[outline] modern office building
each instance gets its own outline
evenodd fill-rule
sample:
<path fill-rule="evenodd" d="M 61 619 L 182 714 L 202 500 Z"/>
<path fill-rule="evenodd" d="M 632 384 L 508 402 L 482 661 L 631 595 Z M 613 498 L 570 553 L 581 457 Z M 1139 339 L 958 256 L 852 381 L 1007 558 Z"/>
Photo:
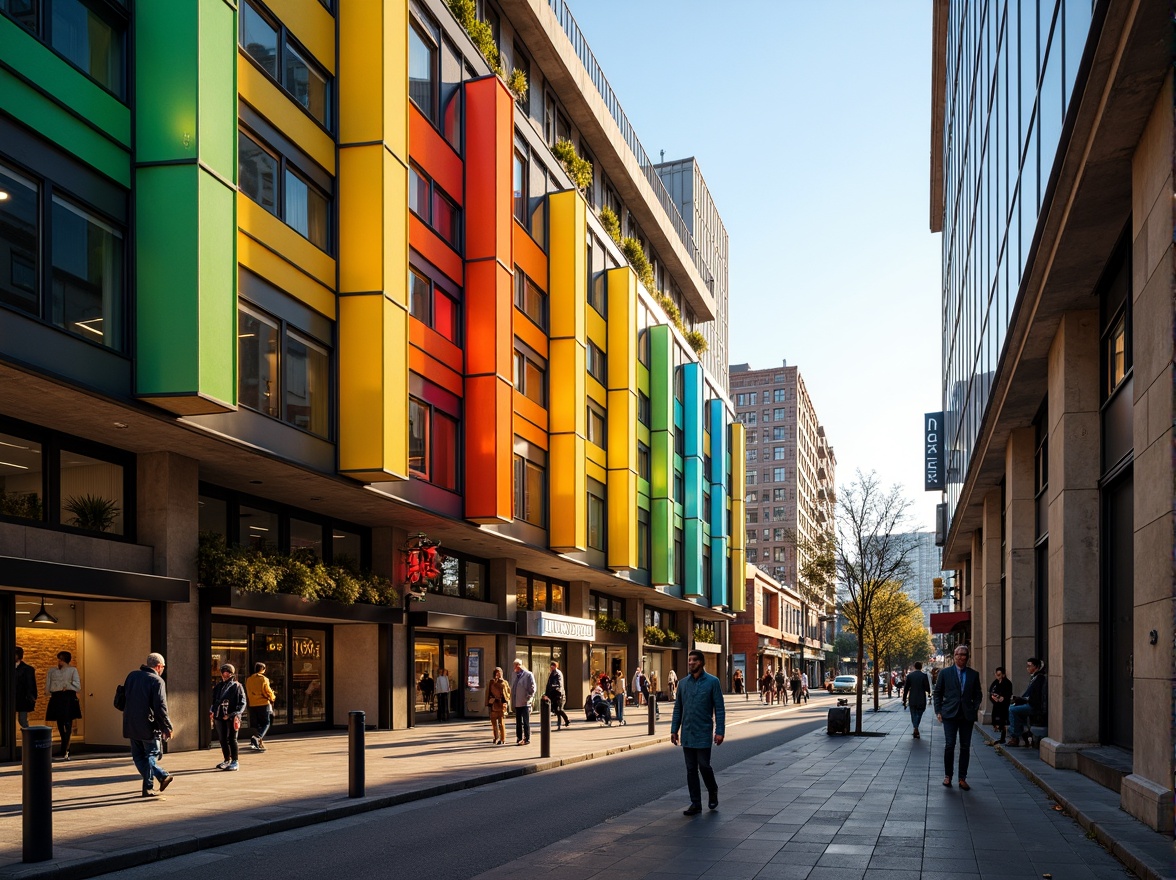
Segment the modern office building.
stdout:
<path fill-rule="evenodd" d="M 822 630 L 818 617 L 833 615 L 836 599 L 832 584 L 819 595 L 809 592 L 799 575 L 804 564 L 804 547 L 819 536 L 834 531 L 836 459 L 798 368 L 784 363 L 779 367 L 753 371 L 747 363 L 730 366 L 731 395 L 735 402 L 736 418 L 746 429 L 746 493 L 748 562 L 778 583 L 796 590 L 804 600 L 805 627 L 816 638 Z"/>
<path fill-rule="evenodd" d="M 899 538 L 909 538 L 913 549 L 909 558 L 911 570 L 910 576 L 903 584 L 904 591 L 923 611 L 925 624 L 930 629 L 932 613 L 949 611 L 950 599 L 945 596 L 935 600 L 933 587 L 935 578 L 943 578 L 942 565 L 942 549 L 935 544 L 935 532 L 916 532 Z"/>
<path fill-rule="evenodd" d="M 481 0 L 464 25 L 442 0 L 242 0 L 241 4 L 56 2 L 0 5 L 0 655 L 20 644 L 41 676 L 58 650 L 71 650 L 84 685 L 75 744 L 105 748 L 123 740 L 110 695 L 151 649 L 163 651 L 179 749 L 207 744 L 204 709 L 219 663 L 266 663 L 276 691 L 279 730 L 334 726 L 358 708 L 378 727 L 404 727 L 434 716 L 416 682 L 444 667 L 456 684 L 455 713 L 479 716 L 489 670 L 519 657 L 543 680 L 553 659 L 568 672 L 569 699 L 580 700 L 591 673 L 684 668 L 686 648 L 704 641 L 713 672 L 725 671 L 727 620 L 744 603 L 744 432 L 724 391 L 725 377 L 701 365 L 688 331 L 716 320 L 727 266 L 711 266 L 665 189 L 563 0 Z M 600 216 L 609 205 L 656 271 L 657 290 L 647 289 Z M 0 677 L 0 760 L 15 756 L 10 662 Z"/>
<path fill-rule="evenodd" d="M 1119 792 L 1121 808 L 1153 828 L 1171 833 L 1173 826 L 1173 259 L 1173 96 L 1169 7 L 1158 2 L 1036 0 L 951 3 L 934 3 L 931 228 L 942 232 L 943 398 L 947 437 L 945 567 L 957 571 L 963 611 L 969 613 L 974 666 L 987 672 L 1004 664 L 1021 690 L 1027 656 L 1044 658 L 1049 690 L 1047 729 L 1040 751 L 1047 764 L 1088 774 Z"/>

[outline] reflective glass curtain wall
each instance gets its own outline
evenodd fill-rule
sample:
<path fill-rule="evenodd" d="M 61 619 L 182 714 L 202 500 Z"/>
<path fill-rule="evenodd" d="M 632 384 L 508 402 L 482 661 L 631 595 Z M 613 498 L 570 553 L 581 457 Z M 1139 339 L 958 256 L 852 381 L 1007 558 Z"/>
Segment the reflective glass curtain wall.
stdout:
<path fill-rule="evenodd" d="M 1061 141 L 1062 131 L 1092 21 L 1093 0 L 967 0 L 950 5 L 947 50 L 943 165 L 944 207 L 942 246 L 943 397 L 948 443 L 947 491 L 950 510 L 954 511 L 980 426 L 1038 222 L 1041 203 Z"/>

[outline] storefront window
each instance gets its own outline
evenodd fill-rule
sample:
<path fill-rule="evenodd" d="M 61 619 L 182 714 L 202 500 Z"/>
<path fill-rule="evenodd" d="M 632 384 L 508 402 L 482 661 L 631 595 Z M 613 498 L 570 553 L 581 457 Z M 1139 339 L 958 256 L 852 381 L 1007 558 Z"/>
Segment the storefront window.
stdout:
<path fill-rule="evenodd" d="M 248 669 L 248 624 L 214 623 L 212 627 L 212 649 L 208 683 L 210 690 L 221 681 L 220 666 L 226 663 L 232 663 L 239 673 Z"/>
<path fill-rule="evenodd" d="M 40 521 L 44 520 L 43 499 L 43 469 L 41 444 L 11 435 L 0 434 L 0 516 L 5 516 Z"/>
<path fill-rule="evenodd" d="M 339 528 L 334 528 L 332 532 L 332 557 L 334 563 L 358 570 L 361 566 L 362 560 L 362 540 L 359 534 L 345 531 Z"/>
<path fill-rule="evenodd" d="M 238 541 L 241 546 L 264 552 L 278 549 L 279 534 L 278 517 L 276 513 L 242 505 L 239 514 L 240 524 Z"/>
<path fill-rule="evenodd" d="M 459 596 L 461 592 L 459 578 L 460 561 L 456 558 L 447 556 L 442 559 L 441 568 L 441 584 L 440 591 L 442 595 Z"/>
<path fill-rule="evenodd" d="M 546 581 L 535 579 L 532 585 L 532 593 L 535 609 L 541 611 L 547 609 L 547 585 Z"/>
<path fill-rule="evenodd" d="M 60 494 L 61 500 L 60 523 L 78 528 L 117 535 L 124 535 L 124 479 L 122 466 L 62 449 L 60 461 Z"/>
<path fill-rule="evenodd" d="M 439 651 L 439 644 L 435 641 L 422 640 L 418 638 L 414 645 L 415 710 L 418 712 L 435 711 L 434 677 L 440 665 Z M 430 682 L 426 689 L 422 692 L 421 681 L 427 675 Z"/>
<path fill-rule="evenodd" d="M 566 613 L 565 600 L 565 592 L 563 586 L 559 584 L 553 583 L 550 586 L 550 609 L 553 613 L 562 614 Z"/>
<path fill-rule="evenodd" d="M 596 645 L 591 647 L 590 656 L 590 675 L 592 684 L 598 682 L 601 675 L 606 674 L 612 679 L 628 676 L 626 680 L 626 694 L 631 690 L 631 672 L 626 663 L 626 649 L 622 647 Z"/>
<path fill-rule="evenodd" d="M 253 663 L 262 662 L 266 664 L 265 674 L 269 679 L 276 698 L 274 707 L 275 721 L 281 723 L 288 723 L 287 683 L 288 677 L 288 653 L 285 627 L 256 626 L 253 638 Z M 248 671 L 252 674 L 252 666 Z"/>
<path fill-rule="evenodd" d="M 530 610 L 531 607 L 529 599 L 529 587 L 527 578 L 524 576 L 516 576 L 516 601 L 518 610 Z"/>
<path fill-rule="evenodd" d="M 320 630 L 293 629 L 290 644 L 291 692 L 294 722 L 326 721 L 326 683 L 324 661 L 324 649 L 325 633 Z"/>
<path fill-rule="evenodd" d="M 464 597 L 468 599 L 485 600 L 485 565 L 467 560 L 465 564 Z"/>

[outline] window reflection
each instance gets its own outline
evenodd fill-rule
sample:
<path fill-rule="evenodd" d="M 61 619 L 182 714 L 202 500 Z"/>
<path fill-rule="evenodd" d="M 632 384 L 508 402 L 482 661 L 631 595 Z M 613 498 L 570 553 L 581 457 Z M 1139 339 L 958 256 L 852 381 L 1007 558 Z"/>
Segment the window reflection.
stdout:
<path fill-rule="evenodd" d="M 9 196 L 0 203 L 0 303 L 36 315 L 39 311 L 38 253 L 39 249 L 37 228 L 38 184 L 0 165 L 0 188 Z"/>
<path fill-rule="evenodd" d="M 291 678 L 294 721 L 323 721 L 326 717 L 326 683 L 324 671 L 324 650 L 325 632 L 318 630 L 294 629 L 291 636 L 290 649 Z"/>
<path fill-rule="evenodd" d="M 52 259 L 53 275 L 51 319 L 57 326 L 105 346 L 118 349 L 122 346 L 123 237 L 121 232 L 73 204 L 54 195 L 52 202 Z"/>
<path fill-rule="evenodd" d="M 0 434 L 0 516 L 40 521 L 44 520 L 43 497 L 44 476 L 41 444 L 11 435 Z"/>
<path fill-rule="evenodd" d="M 289 525 L 290 535 L 290 550 L 292 554 L 300 551 L 311 553 L 320 560 L 323 556 L 322 538 L 323 534 L 323 528 L 320 524 L 307 522 L 292 518 Z"/>
<path fill-rule="evenodd" d="M 264 552 L 276 550 L 279 546 L 278 517 L 276 513 L 242 505 L 239 512 L 240 527 L 238 541 L 241 546 Z"/>
<path fill-rule="evenodd" d="M 118 535 L 124 534 L 124 489 L 123 468 L 119 465 L 62 449 L 59 480 L 61 501 L 60 522 L 78 528 Z"/>

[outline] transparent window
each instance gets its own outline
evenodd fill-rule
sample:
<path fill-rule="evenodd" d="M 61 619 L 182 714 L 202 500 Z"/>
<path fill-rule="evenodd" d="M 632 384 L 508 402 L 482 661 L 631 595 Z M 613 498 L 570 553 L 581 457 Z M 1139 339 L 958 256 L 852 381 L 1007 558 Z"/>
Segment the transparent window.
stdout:
<path fill-rule="evenodd" d="M 295 100 L 308 110 L 314 118 L 325 125 L 328 121 L 328 81 L 315 65 L 309 62 L 288 42 L 285 49 L 285 85 Z"/>
<path fill-rule="evenodd" d="M 606 417 L 604 411 L 592 402 L 587 405 L 587 441 L 605 449 L 607 444 L 606 431 Z"/>
<path fill-rule="evenodd" d="M 460 213 L 455 203 L 434 187 L 432 205 L 432 225 L 434 229 L 444 240 L 455 248 L 459 246 L 460 240 Z"/>
<path fill-rule="evenodd" d="M 587 501 L 588 529 L 588 545 L 590 549 L 601 551 L 605 550 L 605 504 L 604 499 L 588 492 Z"/>
<path fill-rule="evenodd" d="M 38 218 L 39 185 L 5 167 L 0 165 L 0 190 L 8 196 L 0 204 L 0 303 L 35 315 L 39 314 L 39 261 Z"/>
<path fill-rule="evenodd" d="M 297 519 L 291 518 L 289 524 L 290 538 L 289 536 L 290 553 L 309 552 L 319 558 L 323 558 L 323 528 L 321 524 L 308 522 Z"/>
<path fill-rule="evenodd" d="M 242 505 L 239 510 L 239 522 L 238 543 L 242 546 L 265 552 L 272 552 L 279 549 L 279 518 L 277 514 L 269 511 Z"/>
<path fill-rule="evenodd" d="M 431 223 L 430 203 L 429 192 L 430 186 L 429 179 L 422 174 L 416 167 L 410 165 L 409 172 L 409 208 L 427 223 Z"/>
<path fill-rule="evenodd" d="M 53 277 L 51 319 L 56 325 L 106 347 L 121 349 L 123 316 L 123 238 L 122 233 L 78 207 L 54 195 L 52 209 L 52 259 Z"/>
<path fill-rule="evenodd" d="M 525 226 L 527 222 L 527 195 L 526 186 L 527 160 L 525 155 L 517 149 L 514 154 L 513 175 L 513 193 L 514 215 L 516 219 Z"/>
<path fill-rule="evenodd" d="M 329 210 L 328 199 L 315 187 L 304 180 L 298 175 L 287 169 L 285 175 L 285 222 L 294 229 L 321 249 L 326 250 L 328 246 L 328 216 Z"/>
<path fill-rule="evenodd" d="M 461 591 L 460 578 L 460 561 L 455 557 L 447 556 L 442 558 L 439 591 L 443 595 L 459 596 Z"/>
<path fill-rule="evenodd" d="M 516 600 L 517 610 L 530 610 L 529 588 L 528 579 L 524 576 L 516 576 Z"/>
<path fill-rule="evenodd" d="M 63 449 L 60 458 L 60 492 L 61 500 L 60 523 L 78 528 L 118 535 L 124 534 L 124 513 L 125 509 L 123 471 L 122 466 Z"/>
<path fill-rule="evenodd" d="M 239 132 L 238 141 L 239 164 L 238 183 L 241 192 L 273 214 L 278 215 L 278 160 L 244 132 Z"/>
<path fill-rule="evenodd" d="M 411 471 L 428 479 L 427 445 L 428 441 L 428 409 L 427 405 L 415 399 L 410 398 L 409 407 L 409 466 Z"/>
<path fill-rule="evenodd" d="M 606 382 L 606 360 L 605 353 L 596 345 L 590 340 L 587 345 L 587 372 L 598 381 L 603 384 Z"/>
<path fill-rule="evenodd" d="M 296 629 L 292 631 L 290 649 L 292 696 L 295 722 L 326 721 L 326 679 L 324 663 L 325 657 L 325 632 L 318 630 Z"/>
<path fill-rule="evenodd" d="M 227 524 L 228 510 L 227 502 L 222 499 L 201 495 L 198 500 L 198 528 L 200 532 L 207 532 L 219 535 L 227 539 L 228 535 L 228 528 Z"/>
<path fill-rule="evenodd" d="M 239 404 L 273 417 L 278 417 L 279 383 L 278 362 L 279 340 L 279 329 L 277 323 L 270 318 L 241 304 L 238 310 L 238 398 Z"/>
<path fill-rule="evenodd" d="M 325 348 L 293 331 L 288 331 L 286 344 L 285 421 L 321 437 L 327 437 L 329 433 L 330 398 L 329 354 Z"/>
<path fill-rule="evenodd" d="M 547 299 L 546 294 L 525 275 L 521 270 L 516 267 L 516 290 L 515 303 L 517 307 L 541 328 L 546 328 L 546 313 Z"/>
<path fill-rule="evenodd" d="M 546 581 L 537 578 L 532 581 L 532 593 L 535 610 L 549 610 L 547 605 L 548 595 L 548 585 Z"/>
<path fill-rule="evenodd" d="M 123 93 L 123 53 L 124 40 L 122 31 L 79 0 L 54 0 L 50 5 L 51 15 L 50 33 L 53 48 L 96 81 L 118 96 Z"/>
<path fill-rule="evenodd" d="M 267 21 L 249 3 L 243 3 L 239 8 L 239 40 L 242 47 L 272 78 L 278 79 L 277 61 L 278 39 L 277 30 Z"/>
<path fill-rule="evenodd" d="M 286 627 L 256 626 L 253 635 L 253 661 L 266 663 L 265 674 L 269 679 L 276 698 L 274 704 L 275 722 L 286 723 L 288 719 L 287 684 L 289 671 L 288 666 L 289 662 Z M 226 628 L 231 625 L 213 623 L 215 643 L 217 628 Z M 219 665 L 214 649 L 213 665 Z M 236 663 L 238 670 L 248 668 Z M 219 682 L 219 674 L 215 677 Z"/>
<path fill-rule="evenodd" d="M 639 477 L 646 480 L 650 480 L 650 448 L 639 440 L 637 453 L 638 473 Z"/>
<path fill-rule="evenodd" d="M 410 269 L 409 274 L 409 296 L 410 314 L 428 326 L 431 322 L 430 281 L 414 270 Z"/>
<path fill-rule="evenodd" d="M 427 118 L 436 125 L 436 90 L 435 85 L 436 51 L 431 41 L 424 37 L 415 26 L 409 27 L 409 97 Z"/>
<path fill-rule="evenodd" d="M 467 560 L 464 565 L 465 569 L 463 589 L 463 596 L 468 599 L 485 600 L 486 567 L 481 563 Z"/>
<path fill-rule="evenodd" d="M 516 455 L 514 459 L 514 514 L 516 518 L 540 527 L 545 526 L 545 495 L 546 491 L 545 468 L 520 456 Z"/>
<path fill-rule="evenodd" d="M 41 444 L 12 435 L 0 434 L 0 516 L 39 521 L 44 521 L 43 497 L 44 471 Z"/>
<path fill-rule="evenodd" d="M 521 351 L 515 350 L 515 373 L 514 378 L 515 386 L 523 395 L 541 406 L 545 406 L 545 369 L 538 364 Z"/>
<path fill-rule="evenodd" d="M 357 571 L 361 566 L 362 554 L 362 540 L 360 535 L 337 528 L 333 528 L 331 534 L 332 559 L 335 564 L 341 565 Z"/>

